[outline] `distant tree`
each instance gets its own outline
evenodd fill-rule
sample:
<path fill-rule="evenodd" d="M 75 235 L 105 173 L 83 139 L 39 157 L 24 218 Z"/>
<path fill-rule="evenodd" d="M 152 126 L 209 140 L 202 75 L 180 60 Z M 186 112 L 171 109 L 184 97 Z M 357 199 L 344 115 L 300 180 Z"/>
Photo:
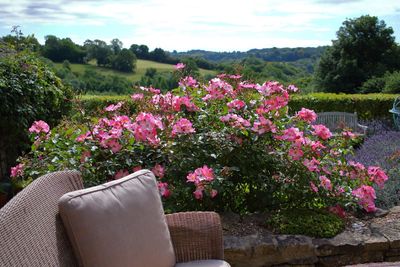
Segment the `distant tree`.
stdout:
<path fill-rule="evenodd" d="M 155 48 L 151 53 L 150 51 L 150 59 L 151 59 L 158 62 L 165 62 L 167 58 L 167 54 L 166 53 L 163 49 L 159 48 Z"/>
<path fill-rule="evenodd" d="M 114 39 L 112 39 L 110 43 L 111 45 L 111 50 L 112 50 L 114 54 L 116 54 L 120 53 L 123 47 L 123 42 L 116 38 Z"/>
<path fill-rule="evenodd" d="M 43 53 L 42 51 L 43 56 L 52 60 L 56 62 L 61 62 L 65 60 L 75 63 L 82 63 L 84 60 L 85 55 L 86 57 L 86 52 L 79 46 L 73 42 L 70 38 L 66 38 L 60 39 L 53 35 L 49 35 L 45 37 L 45 44 L 43 48 Z"/>
<path fill-rule="evenodd" d="M 111 64 L 112 68 L 120 71 L 127 72 L 134 72 L 136 65 L 137 58 L 136 58 L 135 54 L 131 51 L 125 48 L 118 53 L 118 54 L 113 57 Z"/>
<path fill-rule="evenodd" d="M 99 66 L 109 66 L 110 62 L 110 57 L 113 53 L 111 48 L 107 44 L 107 43 L 101 40 L 95 39 L 97 40 L 92 41 L 90 40 L 86 40 L 84 44 L 87 50 L 87 60 L 96 59 L 98 67 Z"/>
<path fill-rule="evenodd" d="M 354 19 L 349 19 L 343 22 L 343 25 L 337 33 L 337 40 L 334 40 L 332 46 L 325 51 L 321 58 L 316 71 L 315 76 L 316 89 L 329 92 L 342 92 L 351 93 L 358 92 L 363 83 L 374 76 L 378 77 L 383 75 L 387 71 L 391 71 L 400 65 L 399 60 L 393 60 L 393 56 L 398 59 L 400 55 L 393 34 L 393 28 L 387 27 L 384 21 L 379 21 L 377 17 L 367 15 Z"/>
<path fill-rule="evenodd" d="M 138 59 L 149 59 L 150 55 L 149 54 L 149 48 L 145 45 L 132 44 L 130 48 L 128 49 L 130 50 L 135 54 Z"/>

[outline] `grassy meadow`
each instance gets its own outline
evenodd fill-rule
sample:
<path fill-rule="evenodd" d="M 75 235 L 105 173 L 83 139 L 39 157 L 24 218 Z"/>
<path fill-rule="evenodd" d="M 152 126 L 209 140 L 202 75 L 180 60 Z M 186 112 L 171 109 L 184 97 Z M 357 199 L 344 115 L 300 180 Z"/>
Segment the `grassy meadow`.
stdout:
<path fill-rule="evenodd" d="M 127 73 L 114 70 L 108 68 L 100 67 L 96 66 L 94 61 L 92 61 L 88 64 L 71 64 L 71 68 L 72 72 L 77 72 L 75 73 L 83 74 L 85 70 L 90 69 L 97 71 L 104 75 L 116 75 L 121 76 L 127 79 L 132 82 L 140 81 L 139 80 L 145 73 L 147 68 L 155 68 L 159 72 L 168 72 L 174 70 L 174 65 L 170 64 L 160 63 L 152 61 L 146 60 L 141 60 L 137 60 L 135 73 Z M 216 75 L 216 72 L 211 70 L 200 69 L 200 74 L 204 76 L 208 74 Z M 57 68 L 61 68 L 62 63 L 53 63 Z"/>

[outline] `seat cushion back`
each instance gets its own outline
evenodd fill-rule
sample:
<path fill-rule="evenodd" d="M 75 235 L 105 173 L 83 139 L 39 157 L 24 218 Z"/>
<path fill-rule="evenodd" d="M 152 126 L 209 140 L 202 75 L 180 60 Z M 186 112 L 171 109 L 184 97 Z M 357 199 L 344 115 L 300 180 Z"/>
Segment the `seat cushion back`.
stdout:
<path fill-rule="evenodd" d="M 72 249 L 58 213 L 57 201 L 65 193 L 83 188 L 82 181 L 79 172 L 73 171 L 54 172 L 53 173 L 40 177 L 19 193 L 4 206 L 0 211 L 0 266 L 27 266 L 31 267 L 40 266 L 77 266 Z"/>
<path fill-rule="evenodd" d="M 59 205 L 60 213 L 70 238 L 80 265 L 87 267 L 92 266 L 100 267 L 107 266 L 121 266 L 142 267 L 146 266 L 159 267 L 171 267 L 175 265 L 175 256 L 156 181 L 154 176 L 149 170 L 143 170 L 120 179 L 98 186 L 65 194 L 60 200 Z"/>

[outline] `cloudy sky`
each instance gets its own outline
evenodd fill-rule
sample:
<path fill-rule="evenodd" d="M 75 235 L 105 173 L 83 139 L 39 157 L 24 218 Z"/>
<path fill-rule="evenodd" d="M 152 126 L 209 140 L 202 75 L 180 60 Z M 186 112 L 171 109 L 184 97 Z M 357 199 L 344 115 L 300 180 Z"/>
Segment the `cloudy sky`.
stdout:
<path fill-rule="evenodd" d="M 61 38 L 69 37 L 75 42 L 81 44 L 87 39 L 100 39 L 108 42 L 114 38 L 119 38 L 127 48 L 134 43 L 148 45 L 150 49 L 160 47 L 166 50 L 186 51 L 192 49 L 200 49 L 216 51 L 244 51 L 254 48 L 279 47 L 293 47 L 329 45 L 344 20 L 368 14 L 376 16 L 394 29 L 397 43 L 400 43 L 400 0 L 254 0 L 89 0 L 0 0 L 0 37 L 9 34 L 13 25 L 20 25 L 23 34 L 34 34 L 42 44 L 46 35 L 54 35 Z"/>

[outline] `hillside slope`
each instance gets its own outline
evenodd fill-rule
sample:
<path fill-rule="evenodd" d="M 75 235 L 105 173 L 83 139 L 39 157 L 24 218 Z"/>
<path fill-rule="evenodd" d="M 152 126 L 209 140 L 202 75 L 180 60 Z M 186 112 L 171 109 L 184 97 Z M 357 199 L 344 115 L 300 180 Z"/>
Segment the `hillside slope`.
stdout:
<path fill-rule="evenodd" d="M 145 73 L 147 68 L 155 68 L 159 72 L 169 72 L 174 70 L 174 65 L 162 63 L 146 60 L 137 60 L 136 69 L 135 73 L 126 73 L 110 69 L 109 68 L 99 67 L 93 64 L 70 64 L 71 70 L 76 73 L 83 74 L 85 70 L 94 70 L 104 75 L 117 75 L 125 78 L 132 82 L 140 81 L 140 79 Z M 203 75 L 211 74 L 212 75 L 216 75 L 215 71 L 200 69 L 200 73 Z M 57 68 L 61 68 L 62 63 L 53 63 Z"/>

